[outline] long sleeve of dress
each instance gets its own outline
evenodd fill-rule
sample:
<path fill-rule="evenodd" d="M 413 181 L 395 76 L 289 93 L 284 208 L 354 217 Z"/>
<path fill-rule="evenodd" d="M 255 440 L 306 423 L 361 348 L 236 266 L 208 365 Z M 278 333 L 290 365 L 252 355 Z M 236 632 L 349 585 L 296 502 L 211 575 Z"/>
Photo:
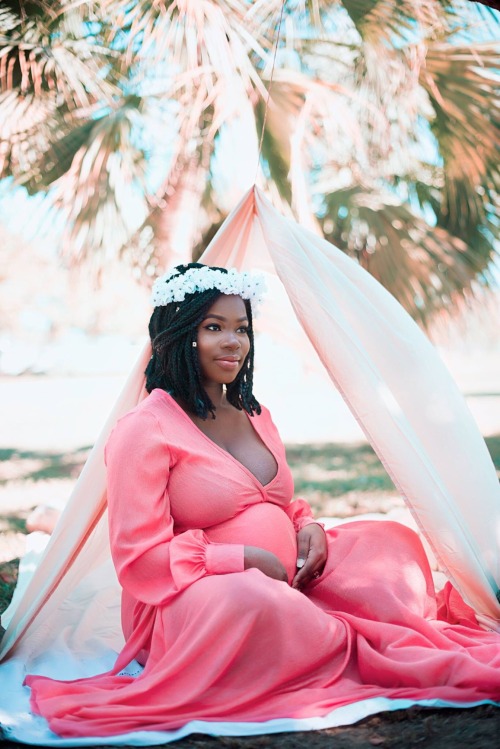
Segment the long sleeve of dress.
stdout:
<path fill-rule="evenodd" d="M 324 527 L 322 523 L 318 523 L 314 518 L 309 504 L 304 499 L 296 499 L 289 504 L 284 510 L 292 522 L 295 530 L 298 533 L 301 529 L 310 524 L 314 523 Z"/>
<path fill-rule="evenodd" d="M 163 604 L 204 575 L 242 571 L 244 567 L 244 546 L 239 544 L 210 543 L 202 530 L 196 529 L 174 535 L 174 522 L 170 512 L 168 481 L 172 458 L 167 441 L 155 416 L 147 411 L 130 413 L 119 422 L 112 434 L 106 447 L 110 541 L 113 559 L 120 583 L 136 600 L 155 605 Z"/>

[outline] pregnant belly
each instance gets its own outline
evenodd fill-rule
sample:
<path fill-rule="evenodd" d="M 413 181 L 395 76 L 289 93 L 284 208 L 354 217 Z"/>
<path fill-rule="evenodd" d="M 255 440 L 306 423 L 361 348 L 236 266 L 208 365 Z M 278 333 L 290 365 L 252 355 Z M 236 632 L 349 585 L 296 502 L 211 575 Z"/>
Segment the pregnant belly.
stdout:
<path fill-rule="evenodd" d="M 286 569 L 289 582 L 293 579 L 296 569 L 297 550 L 296 535 L 292 523 L 283 510 L 278 506 L 268 502 L 265 502 L 250 506 L 233 518 L 218 525 L 205 529 L 206 535 L 210 541 L 218 543 L 234 543 L 255 546 L 274 553 L 280 560 Z"/>

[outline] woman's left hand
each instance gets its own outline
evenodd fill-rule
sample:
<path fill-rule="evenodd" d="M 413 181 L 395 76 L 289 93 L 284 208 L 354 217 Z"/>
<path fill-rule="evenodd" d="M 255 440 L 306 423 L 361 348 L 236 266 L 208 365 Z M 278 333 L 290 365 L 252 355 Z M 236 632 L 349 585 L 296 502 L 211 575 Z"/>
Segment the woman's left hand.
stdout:
<path fill-rule="evenodd" d="M 292 582 L 292 587 L 296 589 L 301 589 L 322 572 L 327 558 L 327 544 L 325 532 L 321 526 L 315 523 L 312 523 L 307 525 L 297 533 L 298 553 L 297 565 L 298 571 Z"/>

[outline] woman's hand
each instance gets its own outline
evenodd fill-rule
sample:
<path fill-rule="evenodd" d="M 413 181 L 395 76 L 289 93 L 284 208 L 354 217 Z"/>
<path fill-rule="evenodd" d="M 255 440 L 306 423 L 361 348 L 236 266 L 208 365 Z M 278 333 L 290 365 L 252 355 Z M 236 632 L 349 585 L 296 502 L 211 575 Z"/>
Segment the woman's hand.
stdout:
<path fill-rule="evenodd" d="M 298 550 L 297 567 L 298 571 L 292 582 L 292 588 L 299 589 L 305 586 L 322 572 L 327 558 L 327 545 L 325 532 L 321 526 L 315 523 L 310 523 L 303 528 L 297 533 Z"/>
<path fill-rule="evenodd" d="M 276 555 L 266 550 L 252 546 L 244 546 L 244 568 L 246 569 L 254 567 L 260 570 L 266 575 L 274 579 L 287 582 L 288 576 L 284 566 Z"/>

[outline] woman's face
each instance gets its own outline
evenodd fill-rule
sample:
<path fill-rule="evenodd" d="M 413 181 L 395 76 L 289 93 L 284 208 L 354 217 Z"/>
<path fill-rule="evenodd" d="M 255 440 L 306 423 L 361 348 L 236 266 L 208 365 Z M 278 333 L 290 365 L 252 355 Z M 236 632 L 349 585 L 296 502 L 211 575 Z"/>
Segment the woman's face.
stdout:
<path fill-rule="evenodd" d="M 205 318 L 198 327 L 197 340 L 197 348 L 201 372 L 204 385 L 217 384 L 229 384 L 234 381 L 244 363 L 250 348 L 250 343 L 248 335 L 248 320 L 245 305 L 241 297 L 234 295 L 221 295 L 208 310 Z"/>

